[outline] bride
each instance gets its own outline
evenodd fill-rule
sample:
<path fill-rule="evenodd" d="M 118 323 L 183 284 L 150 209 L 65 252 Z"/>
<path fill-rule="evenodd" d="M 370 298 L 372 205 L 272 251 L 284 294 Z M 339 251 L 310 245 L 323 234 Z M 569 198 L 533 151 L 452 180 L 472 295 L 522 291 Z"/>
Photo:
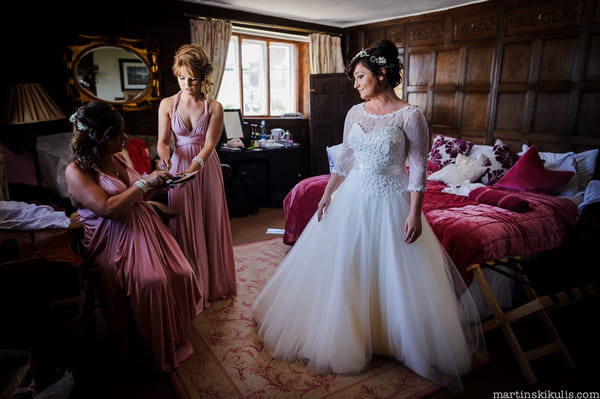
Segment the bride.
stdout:
<path fill-rule="evenodd" d="M 477 352 L 485 353 L 485 346 L 477 310 L 456 269 L 422 214 L 421 208 L 425 186 L 429 137 L 427 123 L 420 109 L 398 98 L 393 89 L 401 81 L 397 47 L 385 39 L 371 48 L 360 50 L 345 69 L 364 102 L 353 106 L 346 115 L 342 149 L 317 210 L 300 237 L 252 305 L 260 336 L 273 358 L 303 361 L 318 372 L 359 373 L 367 367 L 372 356 L 379 355 L 395 358 L 423 377 L 452 389 L 462 389 L 460 378 L 470 370 L 473 355 Z"/>

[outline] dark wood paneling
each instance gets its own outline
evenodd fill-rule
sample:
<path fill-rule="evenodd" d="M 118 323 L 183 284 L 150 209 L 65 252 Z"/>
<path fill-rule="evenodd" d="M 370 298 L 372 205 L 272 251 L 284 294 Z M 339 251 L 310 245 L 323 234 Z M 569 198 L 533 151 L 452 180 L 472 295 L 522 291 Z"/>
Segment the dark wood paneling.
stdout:
<path fill-rule="evenodd" d="M 430 83 L 432 66 L 432 53 L 428 51 L 423 53 L 419 53 L 411 52 L 409 56 L 408 69 L 408 75 L 407 84 L 410 86 L 425 86 Z"/>
<path fill-rule="evenodd" d="M 539 76 L 541 81 L 571 81 L 572 77 L 573 69 L 575 65 L 573 62 L 562 62 L 559 60 L 575 60 L 577 44 L 577 37 L 567 37 L 569 38 L 552 39 L 544 40 L 543 44 L 540 71 Z"/>
<path fill-rule="evenodd" d="M 440 51 L 438 52 L 436 58 L 435 71 L 436 69 L 435 78 L 435 85 L 454 85 L 458 84 L 459 50 L 453 49 L 454 50 Z"/>
<path fill-rule="evenodd" d="M 525 119 L 526 93 L 501 93 L 498 97 L 497 108 L 495 122 L 495 129 L 519 131 L 523 129 Z"/>
<path fill-rule="evenodd" d="M 378 41 L 385 37 L 384 28 L 380 27 L 376 27 L 378 28 L 372 28 L 365 31 L 364 32 L 364 46 L 362 47 L 371 47 Z"/>
<path fill-rule="evenodd" d="M 467 56 L 465 76 L 465 85 L 471 85 L 486 86 L 488 90 L 492 79 L 492 65 L 494 53 L 494 48 L 490 47 L 484 47 L 480 48 L 471 48 L 467 49 Z"/>
<path fill-rule="evenodd" d="M 329 173 L 329 165 L 326 152 L 326 147 L 341 143 L 343 139 L 343 130 L 346 112 L 354 105 L 361 101 L 357 92 L 353 87 L 353 82 L 344 74 L 339 73 L 335 74 L 322 74 L 310 75 L 310 90 L 311 108 L 310 131 L 310 175 L 315 175 Z"/>
<path fill-rule="evenodd" d="M 598 132 L 598 128 L 600 125 L 600 92 L 596 91 L 597 92 L 586 92 L 582 93 L 581 98 L 579 111 L 577 116 L 576 131 L 576 135 L 587 138 L 597 137 Z"/>
<path fill-rule="evenodd" d="M 488 12 L 482 15 L 461 15 L 454 18 L 453 29 L 453 41 L 478 40 L 486 38 L 494 38 L 497 34 L 499 23 L 499 16 L 494 11 L 496 10 L 489 10 Z"/>
<path fill-rule="evenodd" d="M 456 120 L 456 111 L 457 107 L 456 100 L 456 95 L 453 93 L 435 93 L 433 97 L 433 105 L 432 124 L 437 125 L 443 125 L 447 127 L 454 127 L 457 125 Z"/>
<path fill-rule="evenodd" d="M 389 40 L 395 43 L 399 47 L 403 47 L 405 43 L 405 24 L 393 24 L 395 25 L 384 26 L 384 37 Z"/>
<path fill-rule="evenodd" d="M 476 129 L 481 132 L 485 132 L 487 128 L 488 112 L 488 93 L 468 93 L 463 95 L 463 102 L 461 124 L 461 128 Z"/>
<path fill-rule="evenodd" d="M 557 93 L 538 93 L 534 114 L 534 122 L 532 131 L 536 133 L 540 133 L 558 135 L 569 135 L 570 133 L 567 128 L 568 124 L 568 94 L 559 92 Z"/>
<path fill-rule="evenodd" d="M 527 84 L 529 77 L 529 71 L 532 54 L 532 42 L 527 42 L 509 43 L 504 46 L 501 67 L 501 72 L 500 83 L 520 83 Z"/>
<path fill-rule="evenodd" d="M 582 22 L 582 15 L 583 5 L 581 0 L 579 1 L 545 2 L 540 4 L 530 5 L 524 1 L 525 5 L 507 9 L 507 14 L 506 35 L 516 34 L 537 32 L 566 27 L 580 25 Z"/>
<path fill-rule="evenodd" d="M 592 34 L 589 43 L 587 53 L 585 59 L 585 65 L 584 80 L 600 80 L 600 34 Z"/>
<path fill-rule="evenodd" d="M 427 45 L 444 42 L 446 24 L 444 19 L 438 19 L 440 20 L 423 22 L 409 23 L 407 28 L 408 44 L 412 46 Z"/>
<path fill-rule="evenodd" d="M 600 0 L 493 0 L 444 11 L 389 21 L 380 24 L 387 32 L 394 24 L 405 29 L 404 50 L 407 60 L 405 75 L 404 98 L 422 108 L 433 132 L 459 137 L 467 137 L 474 142 L 492 144 L 497 137 L 519 150 L 521 143 L 542 143 L 543 147 L 572 151 L 600 147 L 600 8 Z M 357 37 L 367 29 L 367 25 L 352 27 L 352 37 Z M 373 32 L 377 24 L 369 24 L 368 29 Z M 348 47 L 354 46 L 349 38 Z"/>

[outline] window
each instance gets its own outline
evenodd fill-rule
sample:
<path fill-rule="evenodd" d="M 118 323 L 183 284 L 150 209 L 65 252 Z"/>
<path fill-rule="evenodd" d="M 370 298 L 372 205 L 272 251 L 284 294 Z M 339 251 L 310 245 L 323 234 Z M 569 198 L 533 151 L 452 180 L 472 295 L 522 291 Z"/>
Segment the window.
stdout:
<path fill-rule="evenodd" d="M 226 109 L 241 109 L 243 116 L 281 116 L 282 114 L 298 112 L 299 97 L 298 92 L 298 86 L 301 79 L 299 63 L 299 48 L 303 43 L 263 36 L 233 33 L 230 41 L 224 74 L 217 98 Z"/>

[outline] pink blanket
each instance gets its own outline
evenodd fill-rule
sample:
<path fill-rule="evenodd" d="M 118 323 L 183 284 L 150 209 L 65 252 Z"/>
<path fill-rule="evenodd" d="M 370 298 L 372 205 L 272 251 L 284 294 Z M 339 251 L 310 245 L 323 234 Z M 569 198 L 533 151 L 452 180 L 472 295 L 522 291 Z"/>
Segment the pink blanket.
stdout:
<path fill-rule="evenodd" d="M 445 185 L 439 182 L 428 181 L 423 207 L 423 212 L 435 233 L 454 261 L 465 281 L 470 284 L 472 276 L 465 269 L 469 265 L 507 256 L 524 256 L 554 248 L 562 244 L 570 231 L 576 225 L 577 207 L 571 200 L 544 194 L 525 192 L 515 192 L 511 194 L 529 203 L 529 211 L 518 213 L 502 208 L 473 201 L 466 197 L 441 192 Z M 329 175 L 321 175 L 308 178 L 297 184 L 284 200 L 284 211 L 286 219 L 284 242 L 290 246 L 294 243 L 316 210 L 318 202 L 328 181 Z"/>

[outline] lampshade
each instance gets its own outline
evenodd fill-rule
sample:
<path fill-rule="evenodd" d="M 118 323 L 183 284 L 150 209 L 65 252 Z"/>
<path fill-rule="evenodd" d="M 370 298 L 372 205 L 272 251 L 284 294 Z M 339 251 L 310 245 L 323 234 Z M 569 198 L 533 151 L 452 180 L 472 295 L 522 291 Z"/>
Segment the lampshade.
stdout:
<path fill-rule="evenodd" d="M 39 83 L 20 83 L 11 86 L 8 91 L 7 102 L 3 108 L 2 121 L 5 124 L 16 125 L 58 120 L 65 118 L 65 116 Z"/>

